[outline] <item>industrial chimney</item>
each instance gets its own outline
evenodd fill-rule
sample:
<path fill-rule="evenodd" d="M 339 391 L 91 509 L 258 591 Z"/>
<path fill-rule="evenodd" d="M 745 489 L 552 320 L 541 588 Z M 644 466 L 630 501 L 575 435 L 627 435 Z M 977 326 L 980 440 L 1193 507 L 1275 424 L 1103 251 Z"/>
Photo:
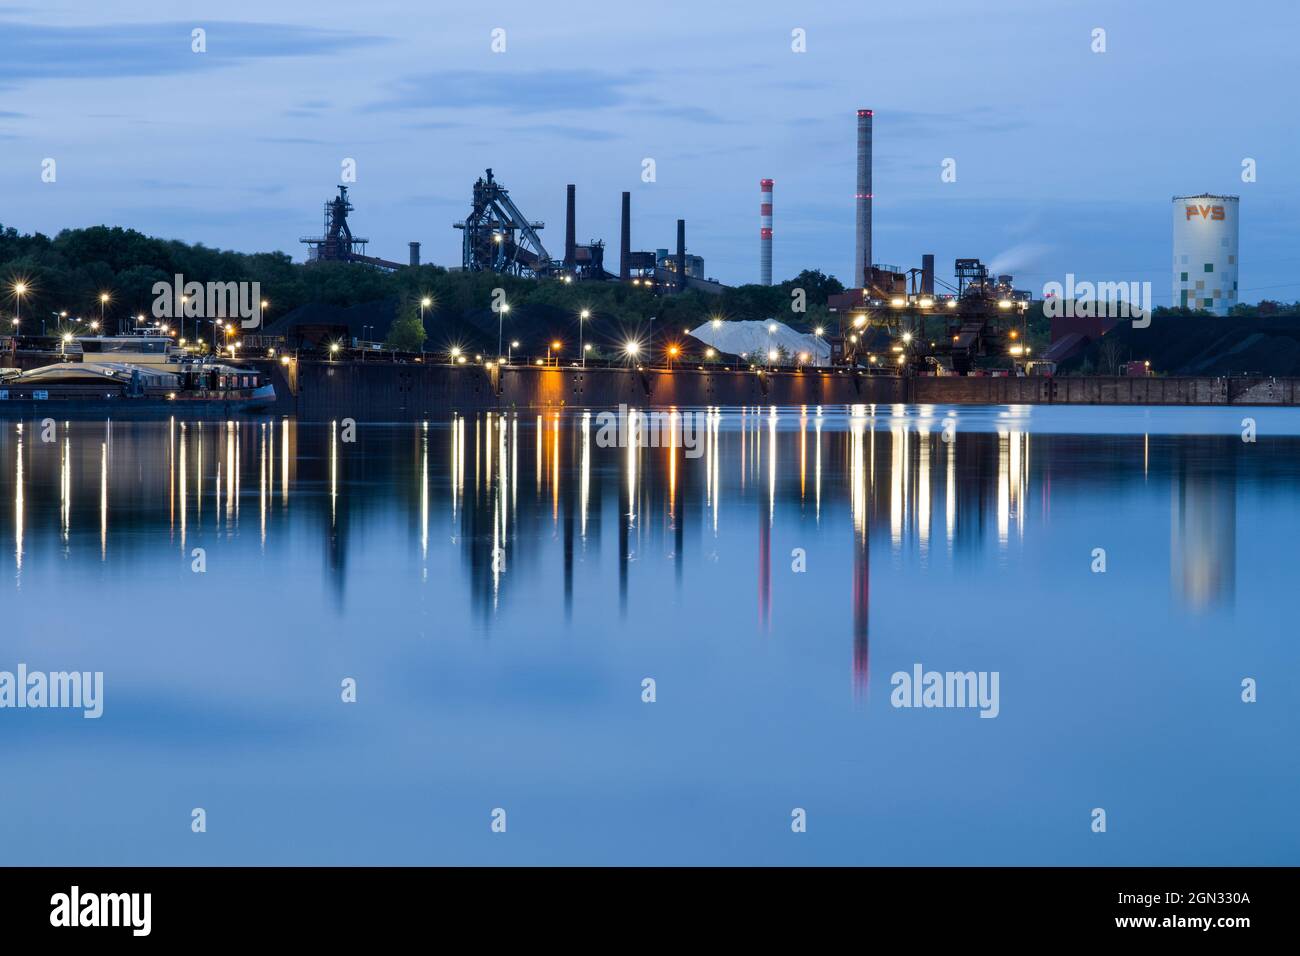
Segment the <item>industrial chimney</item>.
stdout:
<path fill-rule="evenodd" d="M 564 262 L 565 269 L 573 270 L 576 264 L 576 225 L 575 198 L 576 188 L 575 184 L 569 184 L 567 188 L 566 209 L 566 228 Z"/>
<path fill-rule="evenodd" d="M 686 287 L 686 255 L 685 220 L 680 218 L 677 222 L 677 291 L 684 291 Z"/>
<path fill-rule="evenodd" d="M 420 242 L 416 241 L 412 241 L 408 243 L 409 247 L 409 266 L 416 267 L 420 265 Z"/>
<path fill-rule="evenodd" d="M 934 254 L 922 254 L 922 261 L 921 286 L 920 290 L 921 294 L 927 296 L 933 296 L 934 292 Z"/>
<path fill-rule="evenodd" d="M 772 285 L 772 234 L 773 212 L 773 193 L 774 179 L 761 179 L 760 184 L 760 284 L 766 286 Z"/>
<path fill-rule="evenodd" d="M 625 281 L 630 280 L 631 256 L 630 227 L 630 192 L 624 191 L 622 195 L 620 248 L 620 280 Z"/>
<path fill-rule="evenodd" d="M 855 251 L 854 282 L 855 288 L 865 288 L 869 278 L 872 261 L 871 239 L 872 235 L 872 128 L 873 110 L 859 109 L 857 113 L 857 185 L 855 197 L 856 217 L 855 234 L 856 238 Z"/>

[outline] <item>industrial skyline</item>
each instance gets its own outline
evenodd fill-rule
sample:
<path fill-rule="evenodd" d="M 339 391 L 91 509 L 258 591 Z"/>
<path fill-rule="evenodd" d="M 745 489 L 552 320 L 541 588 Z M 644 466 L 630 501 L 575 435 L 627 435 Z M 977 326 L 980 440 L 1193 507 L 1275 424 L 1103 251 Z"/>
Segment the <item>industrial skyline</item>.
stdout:
<path fill-rule="evenodd" d="M 278 249 L 302 259 L 298 238 L 316 228 L 309 211 L 339 183 L 344 160 L 356 161 L 353 191 L 375 256 L 402 262 L 408 241 L 421 242 L 424 261 L 456 266 L 461 238 L 447 225 L 468 212 L 464 184 L 494 166 L 523 208 L 547 222 L 554 247 L 564 231 L 564 185 L 575 182 L 582 198 L 578 241 L 619 242 L 620 193 L 631 192 L 635 249 L 673 248 L 677 218 L 690 223 L 691 249 L 723 283 L 760 282 L 760 257 L 753 241 L 753 185 L 763 178 L 782 182 L 782 205 L 772 244 L 773 282 L 815 267 L 851 283 L 855 266 L 853 110 L 871 106 L 875 131 L 873 260 L 910 263 L 933 251 L 940 266 L 971 253 L 1036 288 L 1069 272 L 1106 280 L 1152 280 L 1158 304 L 1170 304 L 1168 196 L 1202 191 L 1241 195 L 1244 270 L 1239 301 L 1300 298 L 1293 272 L 1297 132 L 1265 118 L 1285 113 L 1273 64 L 1284 61 L 1283 31 L 1252 31 L 1249 16 L 1217 28 L 1212 61 L 1187 56 L 1198 3 L 1054 9 L 1016 2 L 991 7 L 932 2 L 887 12 L 794 10 L 761 2 L 743 19 L 705 8 L 648 23 L 613 9 L 561 27 L 523 4 L 505 3 L 489 15 L 452 10 L 411 20 L 402 4 L 379 0 L 361 21 L 351 5 L 285 3 L 272 13 L 244 0 L 185 11 L 148 0 L 103 10 L 0 9 L 0 176 L 8 197 L 0 223 L 28 232 L 106 223 L 242 251 Z M 1187 137 L 1184 117 L 1166 108 L 1164 89 L 1139 81 L 1155 71 L 1216 121 L 1213 136 Z M 935 56 L 925 78 L 909 67 L 918 29 L 932 49 L 983 47 L 1004 51 L 974 72 L 963 58 Z M 1258 2 L 1259 16 L 1295 16 L 1281 3 Z M 869 29 L 879 47 L 862 60 L 858 36 Z M 205 29 L 206 52 L 191 52 L 193 28 Z M 1257 163 L 1256 181 L 1241 181 L 1244 159 Z M 1106 52 L 1092 50 L 1094 29 L 1106 30 Z M 41 181 L 47 159 L 56 162 L 56 181 Z M 491 51 L 495 29 L 504 30 L 504 52 Z M 956 180 L 941 176 L 950 159 Z"/>

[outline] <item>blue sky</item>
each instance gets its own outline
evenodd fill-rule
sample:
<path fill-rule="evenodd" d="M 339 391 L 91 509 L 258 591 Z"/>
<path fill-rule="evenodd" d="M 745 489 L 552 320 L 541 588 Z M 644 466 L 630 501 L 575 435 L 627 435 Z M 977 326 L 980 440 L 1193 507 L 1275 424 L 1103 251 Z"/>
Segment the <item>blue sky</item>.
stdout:
<path fill-rule="evenodd" d="M 562 251 L 564 184 L 578 184 L 578 239 L 602 238 L 617 253 L 619 191 L 632 190 L 634 249 L 670 246 L 676 217 L 688 219 L 688 246 L 722 282 L 757 281 L 758 179 L 776 179 L 774 273 L 779 280 L 808 267 L 851 276 L 855 108 L 875 109 L 875 259 L 910 266 L 932 251 L 944 276 L 957 256 L 978 256 L 1036 290 L 1069 272 L 1092 280 L 1152 280 L 1157 304 L 1169 302 L 1170 196 L 1203 191 L 1241 194 L 1241 299 L 1300 298 L 1298 134 L 1292 99 L 1297 6 L 1281 0 L 1120 2 L 915 0 L 903 5 L 686 2 L 571 8 L 503 0 L 497 4 L 226 0 L 220 3 L 131 2 L 0 5 L 0 222 L 27 232 L 106 223 L 242 251 L 280 249 L 302 258 L 298 237 L 315 233 L 345 157 L 357 160 L 354 230 L 370 238 L 372 254 L 404 260 L 408 240 L 421 240 L 426 261 L 459 264 L 458 232 L 474 178 L 491 165 L 527 215 L 548 222 L 542 240 Z M 192 28 L 206 29 L 208 53 L 190 52 Z M 41 160 L 57 160 L 57 183 L 41 183 Z M 492 29 L 506 30 L 506 53 L 490 51 Z M 941 182 L 941 163 L 957 160 L 957 182 Z M 1257 182 L 1239 178 L 1246 156 L 1257 161 Z M 807 53 L 790 51 L 795 28 L 806 30 Z M 640 181 L 645 157 L 656 160 L 657 182 Z M 1090 50 L 1095 27 L 1106 29 L 1106 53 Z"/>

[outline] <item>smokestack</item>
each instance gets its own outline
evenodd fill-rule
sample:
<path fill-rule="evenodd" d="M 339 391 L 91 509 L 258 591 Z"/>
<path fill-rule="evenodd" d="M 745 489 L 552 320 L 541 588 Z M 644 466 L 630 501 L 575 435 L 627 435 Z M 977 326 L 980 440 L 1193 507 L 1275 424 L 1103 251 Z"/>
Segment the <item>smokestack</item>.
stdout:
<path fill-rule="evenodd" d="M 630 192 L 626 191 L 622 192 L 621 211 L 620 265 L 620 280 L 625 281 L 630 280 L 630 260 L 631 254 L 630 231 Z"/>
<path fill-rule="evenodd" d="M 921 295 L 933 296 L 934 292 L 934 254 L 923 254 L 922 259 L 921 290 Z"/>
<path fill-rule="evenodd" d="M 677 291 L 683 291 L 686 286 L 686 253 L 685 220 L 680 218 L 677 222 Z"/>
<path fill-rule="evenodd" d="M 766 286 L 772 285 L 772 235 L 773 213 L 773 193 L 774 179 L 761 179 L 760 184 L 760 284 Z"/>
<path fill-rule="evenodd" d="M 576 266 L 576 229 L 575 198 L 576 188 L 575 184 L 569 184 L 567 188 L 566 211 L 566 229 L 564 263 L 565 268 L 571 270 Z"/>
<path fill-rule="evenodd" d="M 871 241 L 872 237 L 872 128 L 873 110 L 859 109 L 857 113 L 857 185 L 855 197 L 856 215 L 855 234 L 856 238 L 855 251 L 854 284 L 856 288 L 864 288 L 868 280 L 872 259 Z"/>
<path fill-rule="evenodd" d="M 409 265 L 415 267 L 420 265 L 420 243 L 417 241 L 412 241 L 408 243 L 409 247 Z"/>

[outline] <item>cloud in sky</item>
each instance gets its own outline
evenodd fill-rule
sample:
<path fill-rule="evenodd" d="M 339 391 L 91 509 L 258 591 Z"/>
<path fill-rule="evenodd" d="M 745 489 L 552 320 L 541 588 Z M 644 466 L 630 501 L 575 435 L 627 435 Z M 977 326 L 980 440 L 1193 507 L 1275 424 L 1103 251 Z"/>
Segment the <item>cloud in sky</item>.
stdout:
<path fill-rule="evenodd" d="M 394 83 L 391 93 L 373 105 L 380 109 L 453 108 L 488 108 L 527 113 L 601 109 L 625 105 L 632 101 L 632 89 L 640 83 L 625 72 L 561 68 L 522 71 L 496 70 L 445 70 L 406 76 Z"/>
<path fill-rule="evenodd" d="M 192 23 L 123 23 L 89 26 L 52 25 L 9 21 L 0 23 L 0 88 L 14 88 L 41 80 L 58 79 L 94 80 L 160 76 L 233 66 L 249 60 L 334 54 L 385 42 L 378 36 L 339 32 L 286 24 L 217 21 L 205 23 L 207 52 L 195 53 L 191 48 Z"/>

